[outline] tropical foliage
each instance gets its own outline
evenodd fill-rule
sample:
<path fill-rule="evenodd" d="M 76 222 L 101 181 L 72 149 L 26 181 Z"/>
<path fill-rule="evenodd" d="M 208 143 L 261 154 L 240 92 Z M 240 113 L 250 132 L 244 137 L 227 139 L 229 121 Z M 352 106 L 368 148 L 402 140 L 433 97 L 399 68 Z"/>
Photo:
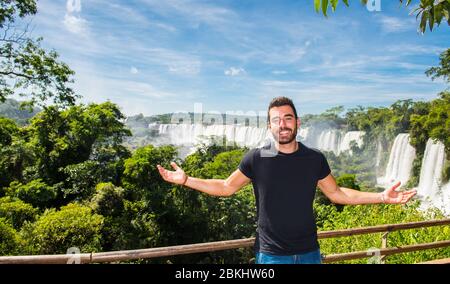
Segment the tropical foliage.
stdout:
<path fill-rule="evenodd" d="M 420 17 L 419 29 L 423 34 L 426 30 L 427 24 L 431 32 L 435 26 L 435 25 L 439 26 L 442 21 L 447 21 L 448 25 L 450 25 L 450 1 L 446 0 L 440 0 L 436 1 L 432 0 L 420 0 L 419 5 L 411 12 L 418 18 Z M 317 12 L 321 11 L 326 17 L 329 7 L 331 7 L 332 11 L 335 11 L 337 7 L 339 2 L 344 3 L 348 8 L 349 4 L 349 0 L 343 0 L 341 1 L 337 0 L 314 0 L 314 7 Z M 405 6 L 409 6 L 412 1 L 410 0 L 399 0 L 401 4 L 405 4 Z M 367 5 L 371 3 L 367 0 L 360 0 L 361 4 Z"/>

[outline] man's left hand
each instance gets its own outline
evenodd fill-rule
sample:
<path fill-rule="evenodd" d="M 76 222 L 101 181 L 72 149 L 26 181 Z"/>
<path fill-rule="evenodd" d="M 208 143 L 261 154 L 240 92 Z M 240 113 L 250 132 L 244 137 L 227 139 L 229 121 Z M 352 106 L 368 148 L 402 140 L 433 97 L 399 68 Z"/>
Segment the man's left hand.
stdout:
<path fill-rule="evenodd" d="M 381 193 L 383 202 L 387 204 L 404 204 L 408 202 L 417 192 L 418 191 L 414 189 L 405 191 L 395 191 L 395 188 L 396 189 L 400 186 L 401 182 L 400 181 L 390 188 L 387 189 Z"/>

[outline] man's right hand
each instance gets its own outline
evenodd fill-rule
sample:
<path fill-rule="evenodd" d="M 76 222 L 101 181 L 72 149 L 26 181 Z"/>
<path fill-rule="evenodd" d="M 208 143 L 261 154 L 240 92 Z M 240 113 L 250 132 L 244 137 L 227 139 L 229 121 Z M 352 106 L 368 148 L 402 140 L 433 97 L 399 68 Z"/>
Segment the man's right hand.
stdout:
<path fill-rule="evenodd" d="M 167 170 L 158 164 L 157 167 L 160 174 L 164 180 L 172 183 L 179 184 L 181 184 L 180 185 L 185 183 L 187 179 L 187 175 L 185 173 L 175 162 L 170 162 L 171 166 L 175 169 L 175 171 L 171 171 Z"/>

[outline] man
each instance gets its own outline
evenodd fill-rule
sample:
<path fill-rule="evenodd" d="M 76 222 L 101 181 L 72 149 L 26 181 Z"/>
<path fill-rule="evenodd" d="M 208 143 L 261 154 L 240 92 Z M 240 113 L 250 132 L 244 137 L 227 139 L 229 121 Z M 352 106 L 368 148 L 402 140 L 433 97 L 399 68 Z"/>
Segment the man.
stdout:
<path fill-rule="evenodd" d="M 339 187 L 331 173 L 328 163 L 324 155 L 318 151 L 310 148 L 295 140 L 300 123 L 294 104 L 288 97 L 278 97 L 273 99 L 268 108 L 268 126 L 274 138 L 274 142 L 261 148 L 253 149 L 247 153 L 241 162 L 238 169 L 225 180 L 212 179 L 206 180 L 187 176 L 173 161 L 171 164 L 175 171 L 169 171 L 158 165 L 157 167 L 164 180 L 177 184 L 183 185 L 207 194 L 217 196 L 230 196 L 248 183 L 252 182 L 255 194 L 258 220 L 258 226 L 255 243 L 256 263 L 269 263 L 273 264 L 288 263 L 321 263 L 321 256 L 317 239 L 317 230 L 313 213 L 313 202 L 317 185 L 334 204 L 373 204 L 377 203 L 404 204 L 416 194 L 415 190 L 400 192 L 395 191 L 400 182 L 381 193 L 363 192 L 347 188 Z"/>

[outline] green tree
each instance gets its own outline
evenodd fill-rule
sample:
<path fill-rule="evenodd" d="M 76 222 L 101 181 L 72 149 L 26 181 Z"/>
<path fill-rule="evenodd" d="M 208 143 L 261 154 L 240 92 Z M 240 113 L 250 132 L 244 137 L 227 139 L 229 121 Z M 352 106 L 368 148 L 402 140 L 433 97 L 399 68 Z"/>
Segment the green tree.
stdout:
<path fill-rule="evenodd" d="M 232 196 L 227 198 L 223 198 L 210 196 L 182 188 L 176 190 L 174 195 L 182 220 L 179 226 L 187 231 L 179 241 L 183 243 L 196 242 L 206 242 L 244 238 L 253 236 L 256 229 L 256 209 L 252 186 L 248 185 Z M 187 157 L 183 167 L 188 172 L 194 172 L 196 177 L 211 179 L 226 179 L 231 173 L 237 169 L 240 162 L 244 155 L 249 150 L 244 148 L 227 150 L 225 146 L 205 146 L 201 152 L 208 154 L 199 156 L 197 152 Z M 226 251 L 197 256 L 196 262 L 205 263 L 248 263 L 253 253 L 249 250 L 240 250 L 236 252 Z M 195 231 L 189 232 L 188 227 L 195 228 Z M 194 157 L 197 163 L 192 163 Z"/>
<path fill-rule="evenodd" d="M 36 179 L 26 184 L 22 184 L 19 182 L 15 181 L 11 183 L 9 188 L 6 189 L 7 196 L 16 197 L 25 202 L 37 207 L 42 208 L 51 207 L 52 200 L 53 202 L 57 196 L 57 192 L 55 187 L 49 185 L 44 182 L 40 179 Z"/>
<path fill-rule="evenodd" d="M 392 132 L 397 134 L 401 132 L 407 132 L 410 128 L 410 118 L 414 111 L 414 102 L 410 99 L 405 100 L 399 100 L 392 104 L 390 108 L 392 111 L 392 116 L 389 122 L 388 127 L 392 129 Z"/>
<path fill-rule="evenodd" d="M 439 58 L 440 60 L 440 66 L 432 67 L 425 72 L 425 74 L 433 80 L 437 79 L 435 78 L 440 78 L 444 79 L 447 83 L 450 83 L 450 48 L 448 48 L 448 49 L 441 53 Z"/>
<path fill-rule="evenodd" d="M 19 252 L 22 245 L 22 241 L 19 234 L 17 232 L 8 221 L 4 218 L 0 218 L 0 255 L 4 256 L 9 255 L 15 255 Z"/>
<path fill-rule="evenodd" d="M 104 250 L 113 250 L 132 249 L 153 247 L 158 246 L 159 234 L 160 230 L 156 221 L 155 215 L 149 212 L 145 201 L 131 201 L 124 199 L 125 190 L 110 183 L 99 183 L 96 188 L 96 192 L 90 202 L 90 206 L 95 213 L 103 215 L 105 219 L 104 224 L 101 231 L 102 235 L 102 246 Z"/>
<path fill-rule="evenodd" d="M 11 145 L 5 146 L 0 148 L 0 196 L 2 193 L 2 188 L 9 186 L 10 183 L 14 181 L 22 182 L 26 182 L 24 176 L 27 176 L 27 171 L 33 168 L 35 161 L 35 153 L 31 147 L 20 137 L 15 136 L 13 139 Z"/>
<path fill-rule="evenodd" d="M 208 140 L 196 146 L 196 151 L 190 155 L 186 157 L 182 164 L 182 167 L 188 175 L 199 177 L 204 177 L 203 166 L 208 162 L 212 162 L 217 155 L 224 152 L 238 149 L 240 148 L 232 143 L 221 143 L 225 140 L 226 142 L 226 137 L 211 136 Z"/>
<path fill-rule="evenodd" d="M 36 1 L 32 0 L 2 0 L 0 3 L 0 28 L 4 28 L 5 26 L 14 22 L 17 15 L 22 18 L 28 15 L 33 15 L 37 13 L 37 8 Z"/>
<path fill-rule="evenodd" d="M 6 118 L 0 117 L 0 146 L 3 147 L 10 145 L 13 139 L 13 135 L 17 133 L 19 129 L 13 120 Z"/>
<path fill-rule="evenodd" d="M 164 239 L 167 234 L 176 235 L 183 231 L 173 229 L 176 223 L 176 219 L 175 218 L 171 220 L 172 224 L 165 224 L 161 229 L 159 225 L 160 222 L 165 220 L 164 217 L 159 216 L 148 210 L 148 201 L 143 200 L 137 201 L 131 201 L 124 199 L 124 210 L 122 215 L 113 219 L 109 217 L 106 218 L 105 227 L 102 234 L 109 236 L 103 239 L 104 243 L 111 241 L 111 249 L 132 249 L 145 248 L 170 245 L 168 241 Z M 177 244 L 175 240 L 170 244 L 174 245 Z M 166 230 L 170 227 L 170 231 Z"/>
<path fill-rule="evenodd" d="M 409 183 L 410 186 L 416 186 L 419 181 L 422 161 L 427 142 L 429 138 L 441 141 L 445 146 L 447 160 L 444 166 L 444 171 L 443 175 L 444 181 L 448 181 L 450 176 L 450 162 L 448 158 L 450 154 L 450 141 L 449 137 L 450 119 L 450 94 L 448 90 L 439 93 L 440 98 L 429 102 L 417 102 L 414 106 L 413 114 L 410 117 L 410 123 L 411 127 L 410 132 L 410 142 L 416 149 L 417 155 L 413 165 L 412 176 Z M 440 62 L 439 66 L 432 67 L 424 73 L 433 80 L 437 78 L 443 78 L 448 84 L 450 81 L 450 48 L 440 54 Z"/>
<path fill-rule="evenodd" d="M 163 182 L 162 181 L 156 167 L 157 163 L 166 166 L 175 159 L 177 153 L 175 148 L 171 146 L 154 147 L 152 144 L 144 147 L 137 149 L 129 159 L 125 160 L 125 165 L 124 175 L 122 181 L 126 191 L 126 198 L 130 200 L 138 200 L 145 196 L 152 201 L 152 205 L 156 211 L 156 207 L 163 206 L 163 202 L 170 186 Z"/>
<path fill-rule="evenodd" d="M 421 18 L 419 26 L 420 31 L 424 33 L 428 24 L 430 30 L 431 32 L 434 26 L 435 25 L 439 26 L 444 17 L 450 26 L 450 0 L 440 0 L 436 1 L 432 0 L 420 0 L 420 4 L 417 8 L 413 10 L 412 14 L 416 14 L 416 18 Z M 332 11 L 335 11 L 340 0 L 314 0 L 314 7 L 317 13 L 321 10 L 324 15 L 327 16 L 328 9 L 331 7 Z M 402 5 L 404 2 L 407 7 L 411 4 L 411 0 L 399 0 Z M 349 4 L 349 0 L 341 0 L 348 8 Z M 367 4 L 368 0 L 360 0 L 361 3 L 365 5 Z"/>
<path fill-rule="evenodd" d="M 95 212 L 104 216 L 118 216 L 122 214 L 124 209 L 123 199 L 124 199 L 124 188 L 114 186 L 112 183 L 101 183 L 96 186 L 96 192 L 91 201 L 91 207 Z"/>
<path fill-rule="evenodd" d="M 412 137 L 411 144 L 421 150 L 425 150 L 425 146 L 428 139 L 430 138 L 441 141 L 445 146 L 447 157 L 450 153 L 450 92 L 446 91 L 440 93 L 440 98 L 434 100 L 429 102 L 429 106 L 427 111 L 420 114 L 413 114 L 411 117 L 411 133 Z"/>
<path fill-rule="evenodd" d="M 97 252 L 101 250 L 101 231 L 104 220 L 103 216 L 97 214 L 93 214 L 91 208 L 73 203 L 62 207 L 58 212 L 54 209 L 47 210 L 35 223 L 24 225 L 21 232 L 24 238 L 29 245 L 30 252 L 34 254 L 62 254 L 66 253 L 68 248 L 75 247 L 79 248 L 81 252 Z"/>
<path fill-rule="evenodd" d="M 154 147 L 152 144 L 138 149 L 133 153 L 132 157 L 126 160 L 124 165 L 125 169 L 123 174 L 122 183 L 125 190 L 125 198 L 129 201 L 130 209 L 138 207 L 144 212 L 138 214 L 139 219 L 144 224 L 150 225 L 154 221 L 160 229 L 157 238 L 157 242 L 160 246 L 177 244 L 176 241 L 179 236 L 177 228 L 181 220 L 176 208 L 173 193 L 175 189 L 169 184 L 162 180 L 156 167 L 157 164 L 168 166 L 171 161 L 175 160 L 177 153 L 176 149 L 172 146 Z M 147 235 L 148 238 L 154 238 L 154 236 Z"/>
<path fill-rule="evenodd" d="M 109 162 L 114 163 L 129 155 L 129 151 L 122 145 L 124 137 L 132 135 L 123 122 L 124 116 L 115 104 L 107 102 L 102 104 L 78 105 L 62 111 L 52 106 L 47 108 L 32 119 L 29 129 L 30 133 L 30 144 L 37 156 L 35 176 L 30 178 L 40 178 L 52 185 L 58 183 L 66 181 L 71 171 L 73 172 L 71 180 L 73 181 L 77 173 L 69 168 L 64 171 L 67 166 L 82 163 L 88 160 L 97 161 L 99 167 L 106 167 Z M 86 172 L 79 171 L 81 179 L 86 177 Z M 68 187 L 73 187 L 69 183 Z"/>
<path fill-rule="evenodd" d="M 53 50 L 48 52 L 41 47 L 42 38 L 35 39 L 29 38 L 27 28 L 24 28 L 22 32 L 17 32 L 17 28 L 14 24 L 17 18 L 23 18 L 28 15 L 33 15 L 37 13 L 36 1 L 32 0 L 0 0 L 0 28 L 3 35 L 0 39 L 0 102 L 3 102 L 9 96 L 16 94 L 29 97 L 28 105 L 32 106 L 36 104 L 44 105 L 47 100 L 52 99 L 55 104 L 62 105 L 73 105 L 77 97 L 72 89 L 67 85 L 73 82 L 72 76 L 75 74 L 65 63 L 59 61 L 58 54 Z"/>
<path fill-rule="evenodd" d="M 16 198 L 12 198 L 8 196 L 6 197 L 0 198 L 0 218 L 4 218 L 10 222 L 16 230 L 19 230 L 25 221 L 32 222 L 34 221 L 39 211 L 31 205 L 20 200 Z"/>
<path fill-rule="evenodd" d="M 325 112 L 320 115 L 320 116 L 329 121 L 333 121 L 334 122 L 338 125 L 340 125 L 344 124 L 344 121 L 340 115 L 341 115 L 344 110 L 344 107 L 342 106 L 337 106 L 326 110 Z"/>
<path fill-rule="evenodd" d="M 221 153 L 214 157 L 214 160 L 210 162 L 206 162 L 203 166 L 202 172 L 202 176 L 206 178 L 219 179 L 225 179 L 233 172 L 238 168 L 239 164 L 243 157 L 247 149 L 238 149 L 236 150 L 228 151 Z"/>

